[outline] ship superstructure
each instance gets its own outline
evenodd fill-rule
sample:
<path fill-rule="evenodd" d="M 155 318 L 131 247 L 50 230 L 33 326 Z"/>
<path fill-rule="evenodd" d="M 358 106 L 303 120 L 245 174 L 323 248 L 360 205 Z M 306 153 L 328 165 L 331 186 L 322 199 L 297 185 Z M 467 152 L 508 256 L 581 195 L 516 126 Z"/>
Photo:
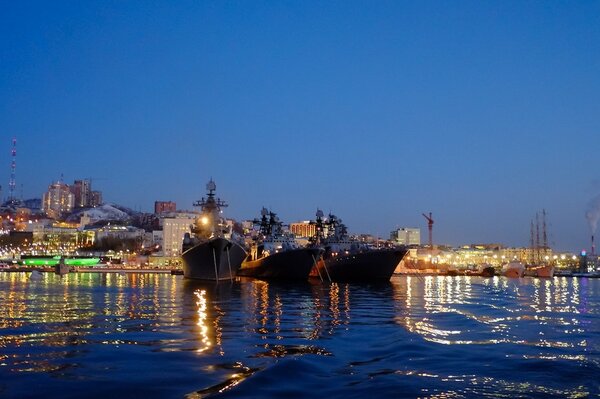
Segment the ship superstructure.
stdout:
<path fill-rule="evenodd" d="M 252 245 L 248 256 L 242 263 L 237 275 L 267 279 L 305 280 L 322 252 L 319 248 L 302 248 L 298 246 L 293 236 L 283 231 L 281 222 L 275 213 L 263 208 L 261 212 L 261 219 L 255 219 L 254 224 L 259 227 L 258 235 Z"/>
<path fill-rule="evenodd" d="M 348 234 L 347 229 L 341 219 L 330 213 L 326 219 L 323 213 L 319 208 L 316 213 L 316 219 L 312 222 L 315 226 L 316 233 L 309 246 L 322 248 L 324 252 L 322 257 L 310 273 L 310 277 L 317 277 L 322 280 L 339 281 L 352 281 L 389 280 L 398 265 L 407 252 L 406 248 L 386 249 L 374 249 L 359 241 L 351 239 Z"/>

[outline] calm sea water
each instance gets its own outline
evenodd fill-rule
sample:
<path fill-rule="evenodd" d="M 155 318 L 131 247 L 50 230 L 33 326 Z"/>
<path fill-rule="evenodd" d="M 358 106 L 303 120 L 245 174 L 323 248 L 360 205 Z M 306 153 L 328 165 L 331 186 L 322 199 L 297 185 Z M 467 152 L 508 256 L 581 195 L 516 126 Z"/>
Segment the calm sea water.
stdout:
<path fill-rule="evenodd" d="M 399 397 L 445 398 L 482 397 L 495 398 L 598 397 L 600 393 L 600 280 L 556 278 L 550 280 L 462 277 L 394 277 L 390 283 L 373 285 L 333 284 L 277 284 L 251 280 L 216 285 L 194 284 L 177 276 L 149 274 L 72 274 L 62 277 L 46 273 L 40 281 L 30 281 L 25 273 L 0 273 L 0 398 L 101 398 L 141 397 L 148 398 L 259 397 L 263 398 L 324 397 L 330 398 Z"/>

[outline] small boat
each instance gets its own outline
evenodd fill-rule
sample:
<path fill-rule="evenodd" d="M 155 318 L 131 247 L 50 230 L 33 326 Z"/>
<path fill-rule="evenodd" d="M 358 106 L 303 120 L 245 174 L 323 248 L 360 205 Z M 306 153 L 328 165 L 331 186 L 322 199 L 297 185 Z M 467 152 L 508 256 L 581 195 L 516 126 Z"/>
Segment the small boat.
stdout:
<path fill-rule="evenodd" d="M 525 269 L 525 266 L 520 262 L 518 262 L 514 261 L 516 262 L 511 262 L 505 265 L 502 270 L 502 274 L 507 277 L 512 278 L 518 278 L 523 277 Z"/>
<path fill-rule="evenodd" d="M 484 277 L 494 277 L 496 272 L 494 268 L 495 267 L 493 267 L 489 265 L 483 265 L 480 270 L 480 272 L 479 276 Z"/>
<path fill-rule="evenodd" d="M 55 265 L 55 273 L 62 276 L 63 275 L 67 274 L 70 272 L 70 268 L 65 262 L 65 261 L 64 257 L 60 257 L 60 258 L 59 262 Z"/>
<path fill-rule="evenodd" d="M 324 220 L 322 210 L 317 210 L 316 221 L 312 222 L 316 225 L 316 234 L 310 246 L 323 248 L 324 252 L 322 257 L 311 272 L 310 277 L 333 281 L 356 281 L 360 282 L 375 281 L 388 281 L 408 251 L 403 248 L 379 249 L 370 247 L 358 241 L 349 238 L 346 226 L 335 215 L 331 214 Z"/>
<path fill-rule="evenodd" d="M 196 219 L 192 228 L 192 234 L 186 233 L 182 245 L 183 272 L 184 278 L 210 281 L 233 280 L 246 254 L 245 250 L 237 241 L 232 238 L 233 234 L 230 228 L 226 227 L 225 222 L 221 215 L 221 209 L 228 206 L 225 202 L 215 197 L 216 183 L 211 179 L 206 187 L 208 192 L 207 197 L 197 201 L 193 205 L 201 208 L 201 213 Z"/>
<path fill-rule="evenodd" d="M 542 265 L 538 266 L 528 266 L 525 272 L 525 275 L 534 277 L 543 278 L 550 278 L 554 277 L 554 266 L 552 265 Z"/>
<path fill-rule="evenodd" d="M 309 273 L 322 253 L 319 248 L 302 248 L 298 246 L 293 236 L 282 233 L 281 223 L 275 213 L 263 208 L 261 212 L 261 219 L 253 222 L 260 227 L 258 236 L 252 246 L 248 255 L 237 272 L 237 276 L 252 277 L 262 279 L 297 280 L 307 280 Z"/>

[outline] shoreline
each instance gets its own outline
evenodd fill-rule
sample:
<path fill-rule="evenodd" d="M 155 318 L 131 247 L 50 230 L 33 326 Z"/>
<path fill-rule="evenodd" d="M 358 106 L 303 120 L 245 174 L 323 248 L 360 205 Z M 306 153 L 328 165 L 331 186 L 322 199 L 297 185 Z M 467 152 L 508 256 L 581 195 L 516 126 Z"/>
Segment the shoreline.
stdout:
<path fill-rule="evenodd" d="M 146 269 L 142 268 L 138 269 L 126 268 L 75 268 L 77 269 L 70 270 L 69 273 L 101 273 L 105 274 L 110 273 L 130 273 L 171 274 L 176 275 L 183 274 L 183 271 L 178 269 Z M 0 269 L 0 272 L 31 272 L 36 271 L 44 273 L 56 273 L 55 268 L 31 268 L 20 267 L 16 268 L 8 268 Z"/>
<path fill-rule="evenodd" d="M 138 269 L 126 268 L 80 268 L 69 271 L 69 273 L 98 273 L 105 274 L 116 273 L 120 274 L 124 273 L 131 274 L 135 273 L 154 274 L 160 274 L 183 275 L 183 270 L 179 269 L 146 269 L 142 268 Z M 406 276 L 415 277 L 459 277 L 468 276 L 489 278 L 492 277 L 506 277 L 501 275 L 489 276 L 467 275 L 453 275 L 445 273 L 436 273 L 405 272 L 401 273 L 394 273 L 392 277 Z M 14 267 L 0 269 L 0 272 L 8 272 L 12 273 L 17 272 L 31 272 L 36 271 L 44 273 L 56 273 L 55 268 L 42 268 Z M 600 278 L 600 274 L 577 273 L 556 274 L 552 277 L 564 277 L 571 278 L 575 277 L 584 278 Z M 546 279 L 546 277 L 525 276 L 521 278 L 539 278 Z"/>

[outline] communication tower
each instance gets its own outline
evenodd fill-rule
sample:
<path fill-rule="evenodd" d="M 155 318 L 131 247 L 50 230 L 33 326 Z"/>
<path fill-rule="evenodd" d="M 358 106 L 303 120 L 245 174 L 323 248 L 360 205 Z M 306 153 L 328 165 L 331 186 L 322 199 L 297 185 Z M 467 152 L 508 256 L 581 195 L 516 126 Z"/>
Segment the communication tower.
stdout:
<path fill-rule="evenodd" d="M 12 201 L 15 199 L 14 193 L 16 186 L 16 146 L 17 140 L 13 136 L 12 143 L 12 148 L 11 155 L 12 153 L 11 172 L 9 184 L 9 200 Z"/>

